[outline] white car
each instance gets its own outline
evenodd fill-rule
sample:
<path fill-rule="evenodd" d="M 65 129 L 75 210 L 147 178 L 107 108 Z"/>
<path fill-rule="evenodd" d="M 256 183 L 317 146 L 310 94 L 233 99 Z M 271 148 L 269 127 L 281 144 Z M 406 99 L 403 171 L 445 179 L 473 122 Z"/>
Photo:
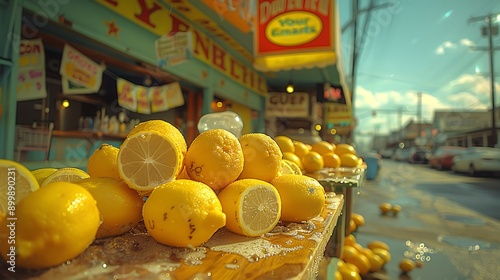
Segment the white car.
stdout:
<path fill-rule="evenodd" d="M 500 149 L 496 148 L 482 147 L 470 147 L 464 153 L 453 158 L 452 170 L 455 172 L 463 172 L 468 173 L 472 176 L 476 176 L 479 173 L 486 172 L 496 174 L 500 174 Z"/>

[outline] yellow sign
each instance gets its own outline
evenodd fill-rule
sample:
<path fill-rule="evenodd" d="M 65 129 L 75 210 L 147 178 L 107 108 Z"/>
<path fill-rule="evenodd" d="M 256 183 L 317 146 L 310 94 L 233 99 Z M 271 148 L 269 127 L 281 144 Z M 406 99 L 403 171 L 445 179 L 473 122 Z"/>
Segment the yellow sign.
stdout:
<path fill-rule="evenodd" d="M 317 39 L 323 28 L 323 23 L 319 17 L 312 13 L 301 11 L 299 12 L 291 12 L 285 13 L 271 20 L 267 25 L 265 29 L 265 33 L 268 40 L 274 44 L 281 46 L 293 46 L 302 45 Z"/>
<path fill-rule="evenodd" d="M 350 106 L 346 104 L 327 102 L 323 103 L 324 111 L 324 122 L 328 124 L 333 124 L 333 127 L 349 127 L 353 125 L 353 121 L 352 110 Z"/>
<path fill-rule="evenodd" d="M 179 32 L 193 32 L 193 41 L 194 45 L 193 56 L 225 74 L 233 80 L 263 95 L 267 94 L 267 87 L 266 80 L 256 71 L 252 68 L 247 66 L 226 51 L 225 48 L 213 42 L 211 38 L 205 35 L 199 30 L 192 26 L 191 22 L 186 22 L 172 13 L 157 0 L 129 0 L 125 1 L 111 0 L 96 0 L 97 2 L 157 35 L 162 36 Z M 201 11 L 194 9 L 191 10 L 181 9 L 180 4 L 193 6 L 185 1 L 165 1 L 176 3 L 171 3 L 173 7 L 178 7 L 189 18 L 194 22 L 206 17 Z M 221 31 L 220 36 L 231 38 L 225 33 Z M 229 44 L 233 47 L 240 46 L 237 44 Z"/>

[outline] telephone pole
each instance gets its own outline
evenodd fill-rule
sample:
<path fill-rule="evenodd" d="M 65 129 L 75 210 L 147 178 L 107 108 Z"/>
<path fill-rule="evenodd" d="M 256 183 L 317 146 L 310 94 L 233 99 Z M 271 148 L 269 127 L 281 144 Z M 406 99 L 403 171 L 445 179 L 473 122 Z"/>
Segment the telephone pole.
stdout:
<path fill-rule="evenodd" d="M 487 25 L 482 27 L 482 35 L 488 37 L 489 46 L 485 48 L 483 47 L 476 47 L 472 49 L 477 50 L 487 50 L 489 53 L 490 75 L 491 91 L 492 118 L 491 132 L 492 134 L 492 141 L 491 146 L 495 146 L 498 140 L 496 124 L 495 86 L 494 75 L 494 50 L 499 50 L 493 46 L 493 35 L 498 35 L 498 25 L 492 22 L 499 19 L 500 13 L 495 13 L 483 16 L 471 18 L 467 22 L 486 21 Z"/>

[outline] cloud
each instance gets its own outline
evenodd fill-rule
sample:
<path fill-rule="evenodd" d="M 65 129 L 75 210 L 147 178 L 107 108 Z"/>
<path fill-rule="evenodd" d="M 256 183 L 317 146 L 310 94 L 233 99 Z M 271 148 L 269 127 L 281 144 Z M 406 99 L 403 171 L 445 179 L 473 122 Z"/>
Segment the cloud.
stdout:
<path fill-rule="evenodd" d="M 461 92 L 452 95 L 447 98 L 447 99 L 450 103 L 454 104 L 454 108 L 458 110 L 474 111 L 477 110 L 485 110 L 488 108 L 488 104 L 487 104 L 479 99 L 478 96 L 473 94 L 469 92 Z"/>
<path fill-rule="evenodd" d="M 453 94 L 464 91 L 469 92 L 475 95 L 478 95 L 483 98 L 489 98 L 491 95 L 491 90 L 490 81 L 487 77 L 480 75 L 465 74 L 460 76 L 456 79 L 450 82 L 443 90 L 448 92 L 449 94 Z M 495 85 L 495 89 L 500 88 L 500 86 L 497 82 Z"/>
<path fill-rule="evenodd" d="M 471 47 L 476 45 L 473 41 L 466 38 L 464 38 L 460 40 L 460 45 L 468 47 Z"/>
<path fill-rule="evenodd" d="M 435 50 L 436 54 L 440 55 L 445 53 L 446 49 L 452 49 L 456 48 L 456 44 L 450 41 L 446 41 L 444 42 L 438 46 L 439 47 Z"/>
<path fill-rule="evenodd" d="M 358 86 L 356 92 L 356 99 L 354 104 L 356 108 L 367 108 L 374 109 L 382 107 L 385 105 L 394 106 L 395 104 L 399 104 L 404 101 L 403 97 L 401 93 L 396 91 L 391 91 L 377 92 L 375 93 L 362 87 Z"/>

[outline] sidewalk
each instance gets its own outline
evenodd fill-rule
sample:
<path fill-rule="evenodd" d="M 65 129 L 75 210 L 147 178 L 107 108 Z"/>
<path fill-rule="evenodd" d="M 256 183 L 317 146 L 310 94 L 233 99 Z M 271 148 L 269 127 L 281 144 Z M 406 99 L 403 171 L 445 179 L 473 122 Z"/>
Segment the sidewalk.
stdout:
<path fill-rule="evenodd" d="M 370 241 L 377 240 L 385 242 L 390 246 L 391 260 L 380 272 L 364 276 L 363 279 L 391 279 L 456 280 L 466 279 L 481 280 L 500 279 L 500 221 L 485 216 L 446 199 L 435 197 L 413 188 L 415 184 L 422 180 L 415 172 L 406 172 L 403 177 L 394 174 L 395 168 L 391 168 L 391 162 L 385 162 L 376 180 L 367 180 L 354 197 L 353 212 L 363 215 L 365 219 L 365 225 L 358 228 L 354 234 L 358 243 L 365 247 Z M 398 264 L 404 258 L 408 258 L 422 261 L 424 265 L 406 274 L 401 274 Z M 395 217 L 391 212 L 387 215 L 380 215 L 379 205 L 385 202 L 402 206 L 401 212 Z M 451 219 L 454 217 L 461 217 L 461 219 Z"/>

